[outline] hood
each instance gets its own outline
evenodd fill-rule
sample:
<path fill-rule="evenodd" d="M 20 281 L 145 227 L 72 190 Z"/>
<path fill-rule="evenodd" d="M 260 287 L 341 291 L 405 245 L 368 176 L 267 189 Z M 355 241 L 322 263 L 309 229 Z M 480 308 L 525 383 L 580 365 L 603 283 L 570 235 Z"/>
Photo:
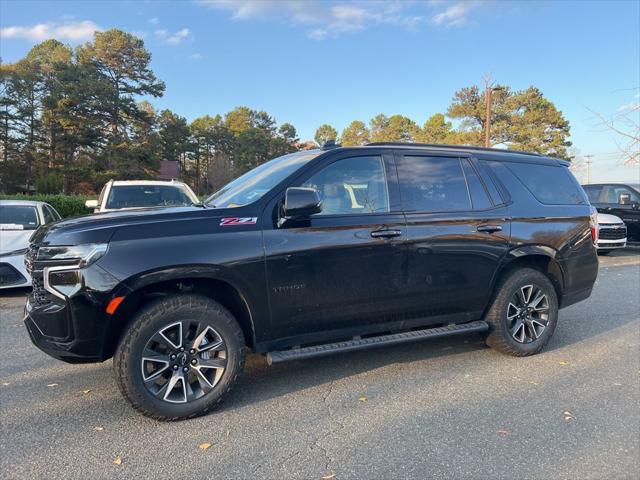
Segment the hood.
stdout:
<path fill-rule="evenodd" d="M 614 215 L 601 213 L 597 213 L 597 220 L 598 224 L 620 224 L 624 223 L 623 220 L 618 217 Z"/>
<path fill-rule="evenodd" d="M 29 247 L 29 239 L 33 232 L 33 230 L 2 230 L 0 233 L 0 254 L 23 249 Z"/>
<path fill-rule="evenodd" d="M 201 218 L 213 217 L 228 214 L 228 209 L 217 209 L 189 206 L 189 207 L 159 208 L 150 208 L 131 210 L 121 210 L 76 217 L 45 225 L 36 230 L 31 239 L 33 243 L 49 245 L 74 245 L 86 243 L 108 243 L 117 229 L 124 227 L 147 224 L 154 222 L 169 222 L 185 220 L 195 220 Z"/>

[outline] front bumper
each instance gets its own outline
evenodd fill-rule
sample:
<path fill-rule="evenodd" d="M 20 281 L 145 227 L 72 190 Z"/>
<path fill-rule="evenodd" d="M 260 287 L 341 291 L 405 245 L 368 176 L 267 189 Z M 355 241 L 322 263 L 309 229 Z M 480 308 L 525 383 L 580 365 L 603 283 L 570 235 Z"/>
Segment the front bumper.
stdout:
<path fill-rule="evenodd" d="M 27 271 L 24 264 L 24 255 L 12 255 L 14 256 L 2 257 L 0 259 L 0 289 L 26 287 L 31 286 L 31 277 Z"/>
<path fill-rule="evenodd" d="M 54 358 L 71 363 L 87 363 L 103 361 L 112 355 L 112 346 L 108 341 L 111 337 L 115 319 L 104 310 L 118 281 L 95 264 L 82 270 L 82 286 L 72 296 L 60 298 L 44 290 L 42 286 L 41 272 L 34 271 L 33 289 L 26 302 L 24 322 L 32 342 L 41 350 Z"/>

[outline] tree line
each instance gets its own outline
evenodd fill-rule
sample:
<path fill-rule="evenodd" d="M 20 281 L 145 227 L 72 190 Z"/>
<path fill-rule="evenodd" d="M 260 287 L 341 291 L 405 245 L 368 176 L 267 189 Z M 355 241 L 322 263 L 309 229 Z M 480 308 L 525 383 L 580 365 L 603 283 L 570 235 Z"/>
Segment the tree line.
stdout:
<path fill-rule="evenodd" d="M 481 145 L 485 119 L 484 97 L 479 87 L 464 88 L 457 92 L 447 112 L 433 115 L 422 126 L 402 115 L 377 115 L 367 124 L 354 120 L 340 134 L 327 123 L 316 130 L 315 141 L 301 142 L 294 126 L 289 123 L 279 124 L 266 112 L 241 106 L 223 115 L 206 115 L 190 121 L 169 109 L 157 111 L 146 98 L 161 97 L 166 87 L 150 68 L 151 55 L 140 38 L 117 29 L 95 33 L 92 41 L 74 48 L 52 39 L 36 45 L 17 63 L 0 65 L 0 191 L 6 193 L 20 192 L 94 194 L 110 178 L 124 179 L 155 178 L 162 160 L 178 161 L 182 177 L 200 194 L 212 191 L 238 175 L 274 157 L 298 150 L 316 147 L 329 140 L 338 140 L 344 145 L 357 145 L 379 141 L 397 141 Z M 567 158 L 569 124 L 555 107 L 535 86 L 522 91 L 511 91 L 506 85 L 495 89 L 491 119 L 491 143 Z"/>
<path fill-rule="evenodd" d="M 361 145 L 371 142 L 388 142 L 392 141 L 482 146 L 486 123 L 485 93 L 476 86 L 463 88 L 456 92 L 446 114 L 437 113 L 428 118 L 422 126 L 406 116 L 400 115 L 389 116 L 382 114 L 377 115 L 366 124 L 359 120 L 352 121 L 339 136 L 337 130 L 329 124 L 323 124 L 316 130 L 315 141 L 320 144 L 331 139 L 346 146 Z M 529 151 L 570 160 L 568 149 L 571 145 L 569 139 L 570 125 L 553 103 L 546 99 L 540 90 L 533 86 L 521 91 L 512 91 L 507 85 L 492 87 L 490 142 L 492 146 L 499 145 L 515 150 Z M 456 127 L 453 122 L 446 119 L 456 120 Z"/>

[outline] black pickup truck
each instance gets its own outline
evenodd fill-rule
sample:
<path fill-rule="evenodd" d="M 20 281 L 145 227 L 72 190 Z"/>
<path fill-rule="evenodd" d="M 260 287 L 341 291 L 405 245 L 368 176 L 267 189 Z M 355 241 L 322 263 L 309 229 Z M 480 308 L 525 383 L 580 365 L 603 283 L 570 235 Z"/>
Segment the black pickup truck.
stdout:
<path fill-rule="evenodd" d="M 199 205 L 183 208 L 130 210 L 80 217 L 41 227 L 33 234 L 25 262 L 33 277 L 33 291 L 27 300 L 25 323 L 34 344 L 51 356 L 69 362 L 100 362 L 113 357 L 117 382 L 124 396 L 142 413 L 161 420 L 177 420 L 207 413 L 219 403 L 242 372 L 246 349 L 265 355 L 270 363 L 477 331 L 494 349 L 522 357 L 539 352 L 551 338 L 557 323 L 559 309 L 590 297 L 599 267 L 594 247 L 595 211 L 563 161 L 538 155 L 489 149 L 432 145 L 383 143 L 347 148 L 330 145 L 277 158 L 239 177 Z"/>

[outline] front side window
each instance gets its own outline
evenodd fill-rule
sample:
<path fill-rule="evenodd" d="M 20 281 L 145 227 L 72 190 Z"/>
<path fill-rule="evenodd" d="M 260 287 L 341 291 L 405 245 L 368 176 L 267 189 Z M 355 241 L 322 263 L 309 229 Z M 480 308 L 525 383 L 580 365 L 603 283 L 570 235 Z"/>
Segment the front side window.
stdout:
<path fill-rule="evenodd" d="M 403 206 L 406 211 L 425 212 L 464 211 L 471 209 L 469 195 L 460 163 L 459 158 L 441 157 L 411 156 L 403 156 L 400 161 L 398 167 L 398 172 L 400 184 L 400 190 Z"/>
<path fill-rule="evenodd" d="M 364 156 L 348 158 L 336 161 L 313 175 L 301 186 L 314 188 L 318 191 L 322 200 L 322 211 L 318 215 L 366 214 L 370 213 L 389 212 L 389 198 L 383 161 L 380 156 Z"/>
<path fill-rule="evenodd" d="M 35 230 L 39 225 L 38 215 L 36 208 L 31 206 L 11 205 L 0 205 L 0 226 L 2 230 Z"/>
<path fill-rule="evenodd" d="M 620 195 L 623 194 L 628 195 L 631 203 L 640 202 L 640 199 L 637 194 L 628 188 L 623 186 L 609 186 L 607 192 L 606 203 L 615 204 L 620 203 Z"/>
<path fill-rule="evenodd" d="M 194 204 L 187 194 L 180 188 L 174 186 L 152 185 L 119 185 L 111 187 L 106 204 L 106 209 L 116 209 L 150 207 L 161 206 L 186 206 Z"/>

